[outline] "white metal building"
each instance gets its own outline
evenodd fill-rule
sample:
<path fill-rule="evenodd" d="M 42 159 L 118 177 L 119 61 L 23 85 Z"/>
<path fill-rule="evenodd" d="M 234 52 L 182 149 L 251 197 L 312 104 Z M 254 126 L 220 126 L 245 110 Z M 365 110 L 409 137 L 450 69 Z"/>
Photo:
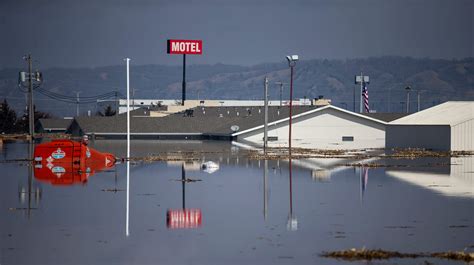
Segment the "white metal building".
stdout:
<path fill-rule="evenodd" d="M 364 115 L 345 110 L 331 105 L 311 110 L 297 115 L 293 115 L 292 136 L 292 147 L 323 149 L 352 149 L 385 148 L 385 130 L 386 122 Z M 289 125 L 288 118 L 269 123 L 268 133 L 269 141 L 268 143 L 269 147 L 284 147 L 288 146 L 288 133 Z M 264 125 L 235 133 L 231 136 L 236 136 L 238 142 L 256 145 L 263 145 Z"/>
<path fill-rule="evenodd" d="M 474 150 L 474 101 L 450 101 L 433 107 L 390 122 L 387 127 L 386 144 L 386 148 L 422 148 L 434 150 L 470 151 Z"/>
<path fill-rule="evenodd" d="M 175 112 L 190 108 L 201 106 L 210 107 L 216 107 L 220 106 L 227 107 L 235 107 L 244 106 L 248 107 L 253 106 L 264 106 L 264 100 L 230 100 L 226 99 L 221 100 L 217 100 L 201 99 L 203 100 L 190 99 L 185 101 L 185 106 L 181 106 L 181 100 L 173 99 L 130 99 L 130 105 L 131 111 L 143 107 L 147 107 L 156 106 L 159 104 L 168 106 L 174 109 L 175 109 Z M 298 106 L 307 105 L 311 105 L 312 101 L 308 99 L 293 99 L 293 105 Z M 119 103 L 119 114 L 126 113 L 127 109 L 127 99 L 120 99 L 118 103 Z M 279 106 L 281 105 L 286 106 L 289 104 L 289 100 L 284 100 L 280 102 L 279 100 L 270 100 L 268 102 L 269 106 Z M 179 107 L 177 108 L 173 108 L 174 107 Z"/>

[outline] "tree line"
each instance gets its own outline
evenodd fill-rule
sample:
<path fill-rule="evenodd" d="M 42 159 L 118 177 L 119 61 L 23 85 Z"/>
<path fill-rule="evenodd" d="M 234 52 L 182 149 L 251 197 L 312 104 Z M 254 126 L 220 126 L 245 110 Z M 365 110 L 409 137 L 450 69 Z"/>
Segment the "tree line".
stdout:
<path fill-rule="evenodd" d="M 15 110 L 11 108 L 6 99 L 5 98 L 1 104 L 0 102 L 0 133 L 4 134 L 17 133 L 24 133 L 28 132 L 29 128 L 29 115 L 27 109 L 22 115 L 18 115 Z M 43 112 L 37 111 L 34 106 L 34 119 L 35 125 L 39 119 L 48 118 L 52 118 L 51 114 Z"/>

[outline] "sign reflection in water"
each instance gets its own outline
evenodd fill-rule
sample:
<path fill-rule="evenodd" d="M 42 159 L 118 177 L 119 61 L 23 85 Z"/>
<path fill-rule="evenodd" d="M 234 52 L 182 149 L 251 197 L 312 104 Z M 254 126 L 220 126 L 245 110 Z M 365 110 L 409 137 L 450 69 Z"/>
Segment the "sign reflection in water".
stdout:
<path fill-rule="evenodd" d="M 186 209 L 185 185 L 189 182 L 186 178 L 185 164 L 184 161 L 181 167 L 182 197 L 182 209 L 168 209 L 166 218 L 167 222 L 167 229 L 181 229 L 198 228 L 202 226 L 202 214 L 201 209 Z"/>

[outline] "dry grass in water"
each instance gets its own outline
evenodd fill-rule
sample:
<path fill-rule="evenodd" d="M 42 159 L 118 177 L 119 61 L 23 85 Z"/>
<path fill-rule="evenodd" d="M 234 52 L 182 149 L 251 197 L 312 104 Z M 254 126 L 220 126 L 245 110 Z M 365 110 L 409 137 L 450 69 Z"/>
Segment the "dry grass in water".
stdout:
<path fill-rule="evenodd" d="M 395 258 L 435 258 L 455 260 L 467 262 L 471 262 L 474 261 L 474 253 L 460 252 L 454 252 L 450 251 L 446 252 L 428 253 L 405 253 L 394 251 L 390 251 L 379 249 L 372 250 L 368 249 L 356 249 L 338 251 L 326 252 L 320 255 L 323 257 L 340 259 L 352 261 L 361 260 L 375 260 Z"/>

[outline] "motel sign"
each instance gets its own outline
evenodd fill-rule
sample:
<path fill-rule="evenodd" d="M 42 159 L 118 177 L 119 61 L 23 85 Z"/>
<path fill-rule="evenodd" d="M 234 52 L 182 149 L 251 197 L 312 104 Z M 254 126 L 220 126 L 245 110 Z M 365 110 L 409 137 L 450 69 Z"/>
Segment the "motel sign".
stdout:
<path fill-rule="evenodd" d="M 202 40 L 173 40 L 169 39 L 167 43 L 167 53 L 170 54 L 202 54 Z"/>
<path fill-rule="evenodd" d="M 167 54 L 183 54 L 183 70 L 182 93 L 182 98 L 181 105 L 184 106 L 186 98 L 186 54 L 197 55 L 202 55 L 202 40 L 185 40 L 167 39 Z"/>

